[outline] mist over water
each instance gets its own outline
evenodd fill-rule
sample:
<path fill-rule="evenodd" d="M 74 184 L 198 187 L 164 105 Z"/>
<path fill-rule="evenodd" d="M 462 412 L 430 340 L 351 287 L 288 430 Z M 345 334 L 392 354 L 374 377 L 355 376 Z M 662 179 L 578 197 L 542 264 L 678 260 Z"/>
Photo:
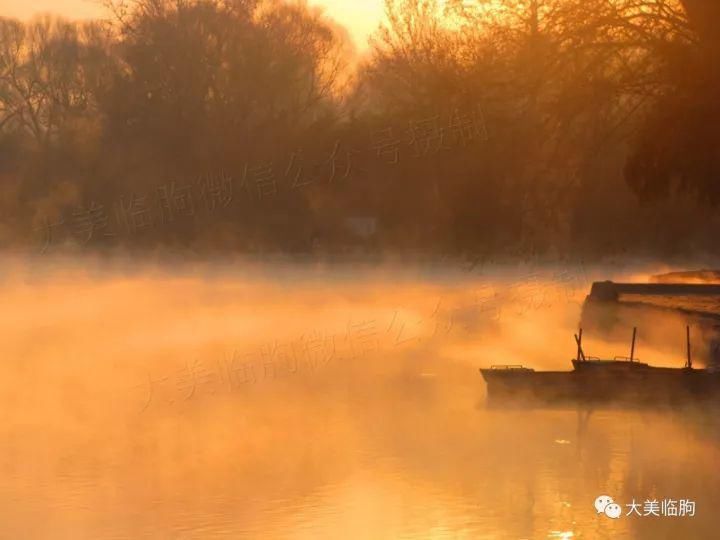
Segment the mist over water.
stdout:
<path fill-rule="evenodd" d="M 593 280 L 644 276 L 658 267 L 476 266 L 297 264 L 250 262 L 132 264 L 126 261 L 48 258 L 39 261 L 5 259 L 1 280 L 0 403 L 6 420 L 0 426 L 0 538 L 652 538 L 713 538 L 715 508 L 720 499 L 718 429 L 710 414 L 665 410 L 496 408 L 485 405 L 485 387 L 477 368 L 494 364 L 522 364 L 539 369 L 569 369 L 582 303 Z M 684 358 L 682 325 L 660 338 L 640 327 L 639 357 L 655 365 L 681 365 Z M 698 505 L 695 517 L 624 516 L 631 500 L 692 499 Z M 587 334 L 585 349 L 595 356 L 627 355 L 628 340 L 609 343 Z M 606 493 L 624 506 L 618 521 L 596 514 L 592 501 Z"/>

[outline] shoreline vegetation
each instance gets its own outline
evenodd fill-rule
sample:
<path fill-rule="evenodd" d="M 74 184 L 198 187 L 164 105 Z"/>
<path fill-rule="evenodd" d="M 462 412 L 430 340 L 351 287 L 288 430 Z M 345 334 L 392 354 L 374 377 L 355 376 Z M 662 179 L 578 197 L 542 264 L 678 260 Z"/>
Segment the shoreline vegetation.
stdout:
<path fill-rule="evenodd" d="M 659 0 L 535 0 L 522 3 L 498 0 L 492 8 L 426 0 L 387 1 L 387 20 L 373 35 L 367 55 L 359 59 L 345 29 L 306 3 L 275 0 L 140 0 L 107 3 L 109 20 L 82 22 L 44 16 L 26 22 L 0 17 L 0 248 L 27 252 L 152 253 L 157 250 L 182 253 L 286 254 L 292 258 L 377 260 L 391 254 L 399 258 L 525 258 L 601 260 L 607 256 L 665 258 L 717 253 L 716 231 L 720 231 L 720 109 L 715 100 L 720 86 L 720 40 L 702 24 L 720 11 L 696 1 L 686 15 L 684 3 Z"/>

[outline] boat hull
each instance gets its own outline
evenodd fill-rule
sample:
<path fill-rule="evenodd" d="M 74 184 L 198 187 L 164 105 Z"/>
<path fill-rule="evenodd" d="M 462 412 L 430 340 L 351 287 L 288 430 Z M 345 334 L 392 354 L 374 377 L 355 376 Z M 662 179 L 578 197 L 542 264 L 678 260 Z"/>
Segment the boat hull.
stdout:
<path fill-rule="evenodd" d="M 688 402 L 720 401 L 720 374 L 704 370 L 688 369 L 654 368 L 643 364 L 627 367 L 627 361 L 620 367 L 593 362 L 580 362 L 583 366 L 576 366 L 572 372 L 548 371 L 538 372 L 526 369 L 480 369 L 487 386 L 488 398 L 492 400 L 521 400 L 551 402 L 573 401 L 624 402 L 669 405 Z"/>

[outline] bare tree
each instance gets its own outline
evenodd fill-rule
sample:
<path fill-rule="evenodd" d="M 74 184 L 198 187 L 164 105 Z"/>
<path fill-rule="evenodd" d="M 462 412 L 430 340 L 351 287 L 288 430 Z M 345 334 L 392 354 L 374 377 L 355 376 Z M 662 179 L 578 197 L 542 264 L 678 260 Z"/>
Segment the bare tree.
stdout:
<path fill-rule="evenodd" d="M 1 113 L 0 126 L 4 129 L 19 129 L 29 133 L 40 147 L 47 147 L 69 117 L 90 112 L 93 102 L 91 94 L 93 88 L 89 76 L 98 77 L 97 63 L 87 62 L 93 56 L 85 38 L 93 35 L 94 29 L 92 25 L 85 26 L 50 17 L 43 17 L 25 25 L 17 21 L 5 19 L 0 20 L 0 101 Z"/>

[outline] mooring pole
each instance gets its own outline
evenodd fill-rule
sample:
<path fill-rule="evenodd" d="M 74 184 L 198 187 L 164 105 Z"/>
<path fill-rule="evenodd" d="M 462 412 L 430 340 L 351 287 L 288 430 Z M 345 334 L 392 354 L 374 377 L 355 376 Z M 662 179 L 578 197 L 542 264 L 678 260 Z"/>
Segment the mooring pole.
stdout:
<path fill-rule="evenodd" d="M 586 361 L 586 358 L 582 349 L 581 342 L 582 333 L 582 329 L 579 330 L 579 335 L 574 333 L 574 337 L 578 346 L 578 359 L 582 359 L 582 361 Z"/>
<path fill-rule="evenodd" d="M 582 328 L 579 328 L 579 332 L 576 340 L 578 348 L 577 349 L 577 361 L 580 361 L 581 357 L 582 356 L 583 356 L 581 347 L 582 333 Z"/>
<path fill-rule="evenodd" d="M 688 324 L 686 327 L 686 334 L 687 356 L 687 368 L 692 369 L 691 349 L 690 342 L 690 328 Z"/>
<path fill-rule="evenodd" d="M 631 363 L 634 359 L 634 354 L 636 338 L 636 334 L 637 328 L 633 327 L 632 341 L 631 345 L 630 358 Z"/>

